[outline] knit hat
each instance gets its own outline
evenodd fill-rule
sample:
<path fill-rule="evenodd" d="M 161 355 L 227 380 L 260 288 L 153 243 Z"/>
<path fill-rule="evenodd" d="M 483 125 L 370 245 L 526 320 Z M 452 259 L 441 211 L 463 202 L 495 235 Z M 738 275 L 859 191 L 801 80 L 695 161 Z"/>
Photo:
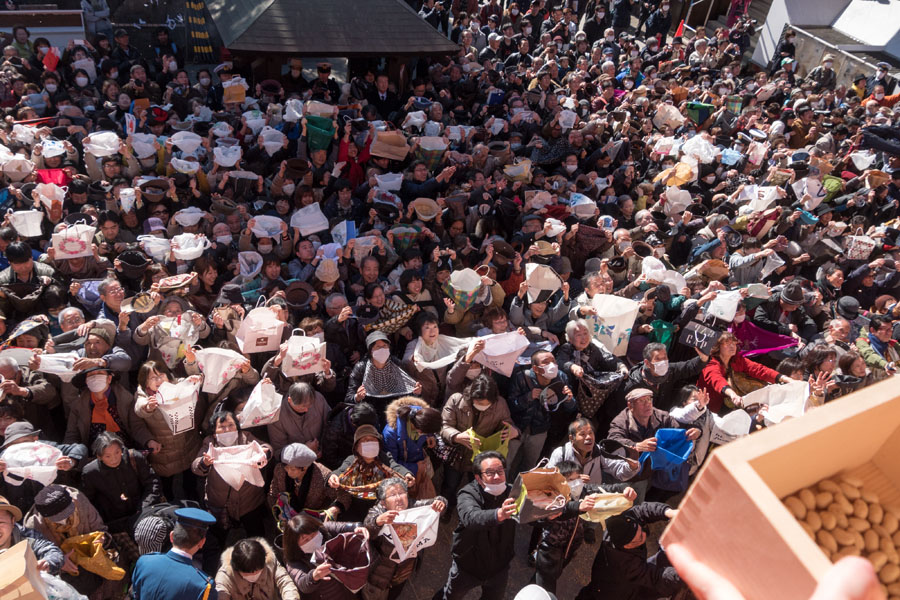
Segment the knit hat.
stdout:
<path fill-rule="evenodd" d="M 105 341 L 111 346 L 113 345 L 114 338 L 108 329 L 101 327 L 95 327 L 89 330 L 89 335 L 95 335 L 99 337 Z"/>
<path fill-rule="evenodd" d="M 782 290 L 780 296 L 781 301 L 786 304 L 795 306 L 803 304 L 805 299 L 802 287 L 798 282 L 789 282 Z"/>
<path fill-rule="evenodd" d="M 376 438 L 380 440 L 383 439 L 381 435 L 373 425 L 368 424 L 364 424 L 359 426 L 356 430 L 354 434 L 354 446 L 362 438 L 371 436 Z"/>
<path fill-rule="evenodd" d="M 379 330 L 375 330 L 366 337 L 366 348 L 370 349 L 377 341 L 382 340 L 389 343 L 389 339 L 385 333 Z"/>
<path fill-rule="evenodd" d="M 633 540 L 640 526 L 635 519 L 625 514 L 622 514 L 608 518 L 605 523 L 609 540 L 615 547 L 622 548 Z"/>
<path fill-rule="evenodd" d="M 56 484 L 52 484 L 45 487 L 35 496 L 34 507 L 37 512 L 46 519 L 53 522 L 59 523 L 63 522 L 74 513 L 75 509 L 73 498 L 65 487 Z"/>
<path fill-rule="evenodd" d="M 281 462 L 287 466 L 303 468 L 308 468 L 315 461 L 316 455 L 311 449 L 304 444 L 300 443 L 293 443 L 283 448 L 281 455 Z"/>
<path fill-rule="evenodd" d="M 332 259 L 322 259 L 320 262 L 315 271 L 315 277 L 320 281 L 324 283 L 332 283 L 337 281 L 340 277 L 340 276 L 336 262 Z"/>

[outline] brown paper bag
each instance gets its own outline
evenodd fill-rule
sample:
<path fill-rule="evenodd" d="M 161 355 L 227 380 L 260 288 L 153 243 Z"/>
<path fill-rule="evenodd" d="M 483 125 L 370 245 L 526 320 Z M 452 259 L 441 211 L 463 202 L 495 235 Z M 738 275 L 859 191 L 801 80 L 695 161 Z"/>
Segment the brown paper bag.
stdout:
<path fill-rule="evenodd" d="M 0 554 L 0 600 L 46 600 L 46 588 L 40 576 L 36 558 L 27 540 L 23 540 L 8 550 Z"/>
<path fill-rule="evenodd" d="M 246 91 L 240 84 L 223 88 L 223 102 L 227 103 L 231 102 L 242 103 L 246 98 Z"/>
<path fill-rule="evenodd" d="M 374 156 L 378 156 L 395 160 L 404 160 L 410 149 L 405 137 L 401 132 L 395 131 L 378 131 L 370 147 L 370 153 Z"/>

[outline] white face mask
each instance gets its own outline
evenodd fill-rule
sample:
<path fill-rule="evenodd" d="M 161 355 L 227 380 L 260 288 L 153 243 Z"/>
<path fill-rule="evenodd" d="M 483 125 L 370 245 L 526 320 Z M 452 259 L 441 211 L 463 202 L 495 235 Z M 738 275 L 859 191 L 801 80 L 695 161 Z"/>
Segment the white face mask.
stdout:
<path fill-rule="evenodd" d="M 580 479 L 570 480 L 567 483 L 570 489 L 571 495 L 574 500 L 580 497 L 584 485 L 583 481 L 579 478 Z"/>
<path fill-rule="evenodd" d="M 323 542 L 323 537 L 321 532 L 317 532 L 315 536 L 309 541 L 304 544 L 300 545 L 300 548 L 304 553 L 311 554 L 321 547 Z"/>
<path fill-rule="evenodd" d="M 57 84 L 50 83 L 46 83 L 45 87 L 48 92 L 52 93 L 56 92 L 58 88 Z"/>
<path fill-rule="evenodd" d="M 558 365 L 555 363 L 548 363 L 542 367 L 542 370 L 544 377 L 552 379 L 558 374 Z"/>
<path fill-rule="evenodd" d="M 525 36 L 529 36 L 531 34 L 532 30 L 532 28 L 530 27 L 526 27 L 524 28 L 523 29 L 523 33 Z"/>
<path fill-rule="evenodd" d="M 475 368 L 471 368 L 466 371 L 466 378 L 470 380 L 472 380 L 480 374 L 481 370 L 480 368 L 476 367 Z"/>
<path fill-rule="evenodd" d="M 172 60 L 169 64 L 169 69 L 172 73 L 173 72 L 177 71 L 178 68 L 177 61 Z"/>
<path fill-rule="evenodd" d="M 881 70 L 876 70 L 875 77 L 875 78 L 880 80 L 880 79 L 884 78 L 885 74 L 886 74 L 885 71 Z"/>
<path fill-rule="evenodd" d="M 632 57 L 636 57 L 639 55 L 639 51 L 637 49 L 633 49 L 629 52 Z"/>
<path fill-rule="evenodd" d="M 286 184 L 282 186 L 282 189 L 285 195 L 290 196 L 294 193 L 296 187 L 295 184 Z"/>
<path fill-rule="evenodd" d="M 263 573 L 263 571 L 253 574 L 241 574 L 241 577 L 247 581 L 247 582 L 254 583 L 259 580 Z"/>
<path fill-rule="evenodd" d="M 570 174 L 574 172 L 578 167 L 577 165 L 567 165 L 569 164 L 565 165 L 565 170 Z"/>
<path fill-rule="evenodd" d="M 272 252 L 273 248 L 273 245 L 269 244 L 259 244 L 258 247 L 259 253 L 263 255 L 264 256 Z"/>
<path fill-rule="evenodd" d="M 200 77 L 199 82 L 202 86 L 207 87 L 210 85 L 211 81 L 209 78 L 201 78 Z"/>
<path fill-rule="evenodd" d="M 375 441 L 369 441 L 360 443 L 359 448 L 359 453 L 362 457 L 367 458 L 375 458 L 379 455 L 380 447 L 379 442 Z"/>
<path fill-rule="evenodd" d="M 715 174 L 704 178 L 704 181 L 709 184 L 711 184 L 715 182 L 716 178 Z"/>
<path fill-rule="evenodd" d="M 217 236 L 215 239 L 217 243 L 222 244 L 230 244 L 234 240 L 233 239 L 231 235 L 226 235 L 228 236 Z"/>
<path fill-rule="evenodd" d="M 89 81 L 87 77 L 77 77 L 75 78 L 76 84 L 80 87 L 84 87 L 88 85 Z"/>
<path fill-rule="evenodd" d="M 829 61 L 827 61 L 823 63 L 824 67 L 829 68 L 830 68 L 833 66 L 833 62 Z"/>
<path fill-rule="evenodd" d="M 485 403 L 473 403 L 473 407 L 478 411 L 482 412 L 487 410 L 491 405 L 490 401 Z"/>
<path fill-rule="evenodd" d="M 874 96 L 874 98 L 878 100 L 882 100 L 884 98 L 885 94 L 883 93 L 875 93 Z"/>
<path fill-rule="evenodd" d="M 384 364 L 389 360 L 390 356 L 390 350 L 387 348 L 380 348 L 373 351 L 371 355 L 373 360 L 374 360 L 380 364 Z"/>
<path fill-rule="evenodd" d="M 615 36 L 613 35 L 607 35 L 605 38 L 607 42 L 612 42 L 615 40 Z"/>
<path fill-rule="evenodd" d="M 107 375 L 103 374 L 98 375 L 94 375 L 86 378 L 86 383 L 88 388 L 91 392 L 98 393 L 105 391 L 108 387 L 107 380 Z"/>
<path fill-rule="evenodd" d="M 224 446 L 231 446 L 237 441 L 238 437 L 238 431 L 228 431 L 230 432 L 217 433 L 215 434 L 216 440 L 218 443 Z"/>
<path fill-rule="evenodd" d="M 322 332 L 314 334 L 313 335 L 309 337 L 312 337 L 316 339 L 320 342 L 324 342 L 324 334 L 325 333 Z"/>
<path fill-rule="evenodd" d="M 664 360 L 660 361 L 656 361 L 652 363 L 653 371 L 656 376 L 663 376 L 667 374 L 669 368 L 669 364 L 668 360 Z"/>
<path fill-rule="evenodd" d="M 510 10 L 510 13 L 514 16 L 518 15 L 519 11 L 517 8 L 514 8 Z"/>
<path fill-rule="evenodd" d="M 661 248 L 654 248 L 653 251 L 653 256 L 657 258 L 662 258 L 665 254 L 665 248 L 663 247 Z"/>
<path fill-rule="evenodd" d="M 633 82 L 629 81 L 625 81 L 623 84 L 624 88 L 629 90 L 632 89 L 633 85 Z"/>
<path fill-rule="evenodd" d="M 720 87 L 718 91 L 719 91 L 719 95 L 726 95 L 728 92 L 728 88 L 726 87 Z"/>
<path fill-rule="evenodd" d="M 506 492 L 506 483 L 497 483 L 491 484 L 487 483 L 483 483 L 483 486 L 486 492 L 494 496 L 498 496 Z"/>
<path fill-rule="evenodd" d="M 754 91 L 757 87 L 757 86 L 756 82 L 749 82 L 746 87 L 747 87 L 748 91 Z"/>

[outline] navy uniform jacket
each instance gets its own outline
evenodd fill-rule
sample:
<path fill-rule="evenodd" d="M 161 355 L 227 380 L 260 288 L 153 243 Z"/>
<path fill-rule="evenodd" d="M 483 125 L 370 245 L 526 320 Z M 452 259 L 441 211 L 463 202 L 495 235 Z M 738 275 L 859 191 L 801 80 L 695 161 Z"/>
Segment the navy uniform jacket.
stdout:
<path fill-rule="evenodd" d="M 132 578 L 133 586 L 133 599 L 138 600 L 217 600 L 217 594 L 213 579 L 194 567 L 190 559 L 182 555 L 170 551 L 165 554 L 153 553 L 142 556 L 138 559 Z"/>

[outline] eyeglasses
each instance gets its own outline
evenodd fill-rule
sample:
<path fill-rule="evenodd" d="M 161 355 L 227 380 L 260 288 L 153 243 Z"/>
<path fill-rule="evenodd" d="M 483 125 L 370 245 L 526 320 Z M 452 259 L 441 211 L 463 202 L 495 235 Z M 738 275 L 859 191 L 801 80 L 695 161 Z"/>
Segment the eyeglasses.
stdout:
<path fill-rule="evenodd" d="M 482 476 L 494 477 L 498 477 L 504 474 L 504 470 L 486 470 L 481 473 Z"/>
<path fill-rule="evenodd" d="M 168 211 L 164 209 L 160 209 L 162 210 L 156 210 L 151 213 L 151 214 L 155 216 L 160 215 L 168 214 Z"/>

